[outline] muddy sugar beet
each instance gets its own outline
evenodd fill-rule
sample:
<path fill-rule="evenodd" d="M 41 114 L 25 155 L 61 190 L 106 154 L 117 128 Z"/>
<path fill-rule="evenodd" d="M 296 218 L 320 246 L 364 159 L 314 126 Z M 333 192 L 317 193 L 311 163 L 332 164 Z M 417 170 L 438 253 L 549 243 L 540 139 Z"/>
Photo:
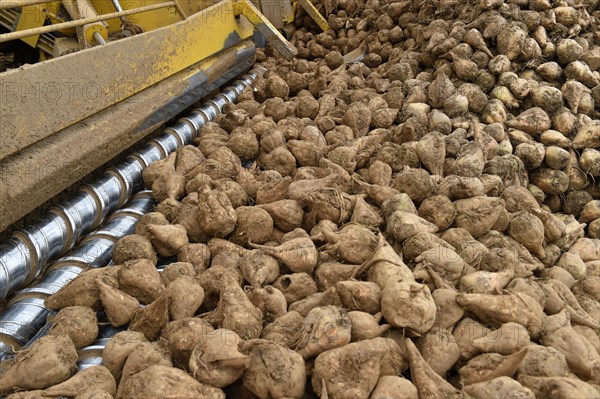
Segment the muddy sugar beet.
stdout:
<path fill-rule="evenodd" d="M 135 233 L 116 242 L 112 267 L 88 270 L 45 301 L 57 313 L 51 335 L 2 364 L 1 393 L 32 397 L 55 394 L 80 397 L 333 398 L 591 398 L 600 395 L 599 294 L 600 274 L 600 190 L 598 186 L 600 142 L 600 11 L 594 1 L 559 2 L 486 0 L 470 4 L 377 0 L 342 0 L 318 5 L 332 29 L 322 33 L 301 8 L 296 22 L 285 28 L 299 55 L 288 62 L 269 46 L 256 52 L 257 61 L 269 71 L 213 121 L 204 125 L 196 142 L 147 167 L 142 177 L 159 204 L 138 222 Z M 75 372 L 76 349 L 96 337 L 94 311 L 104 311 L 110 324 L 128 329 L 111 338 L 104 352 L 104 369 Z M 31 362 L 49 365 L 35 378 L 26 372 Z M 363 51 L 360 60 L 344 59 Z M 155 266 L 168 264 L 160 274 Z"/>

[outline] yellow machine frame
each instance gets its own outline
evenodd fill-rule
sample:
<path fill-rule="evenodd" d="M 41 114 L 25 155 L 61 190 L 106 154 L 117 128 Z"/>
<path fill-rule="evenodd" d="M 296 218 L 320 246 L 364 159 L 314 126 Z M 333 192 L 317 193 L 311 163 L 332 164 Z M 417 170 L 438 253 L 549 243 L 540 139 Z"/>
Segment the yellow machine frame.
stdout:
<path fill-rule="evenodd" d="M 50 38 L 54 37 L 54 47 L 50 39 L 40 41 L 41 35 L 36 33 L 20 39 L 32 47 L 40 47 L 40 59 L 43 60 L 91 46 L 105 43 L 114 35 L 122 31 L 125 25 L 135 27 L 136 32 L 147 32 L 179 22 L 189 16 L 215 5 L 216 1 L 180 0 L 172 0 L 173 5 L 137 13 L 131 13 L 126 17 L 107 19 L 77 27 L 71 27 L 55 31 Z M 159 7 L 166 0 L 52 0 L 42 3 L 38 0 L 33 0 L 31 5 L 26 5 L 21 8 L 20 13 L 0 8 L 0 25 L 8 27 L 13 20 L 14 32 L 41 29 L 46 25 L 64 24 L 68 21 L 91 18 L 119 12 L 132 12 L 148 7 Z M 264 15 L 275 29 L 282 29 L 284 25 L 292 22 L 300 4 L 324 31 L 329 29 L 326 21 L 309 0 L 273 0 L 252 0 L 252 4 L 258 9 L 260 16 L 254 15 L 253 10 L 246 11 L 257 24 Z M 242 1 L 239 7 L 246 7 Z M 27 4 L 26 0 L 21 0 L 23 4 Z"/>
<path fill-rule="evenodd" d="M 46 3 L 22 7 L 18 20 L 15 31 L 21 31 L 43 26 L 47 21 L 51 24 L 63 23 L 73 18 L 69 15 L 64 15 L 63 7 L 68 8 L 70 3 L 74 0 L 57 0 Z M 166 8 L 139 13 L 127 17 L 127 21 L 138 26 L 144 31 L 149 31 L 173 24 L 182 20 L 174 6 Z M 111 0 L 89 0 L 80 6 L 89 12 L 100 15 L 119 11 Z M 108 33 L 115 33 L 121 30 L 122 22 L 118 17 L 98 24 L 106 28 L 100 31 L 104 39 L 108 41 Z M 132 10 L 147 6 L 158 4 L 165 0 L 128 0 L 120 2 L 124 10 Z M 208 5 L 204 2 L 186 0 L 182 2 L 182 9 L 189 15 L 201 10 Z M 37 46 L 40 35 L 36 35 L 21 39 L 32 47 Z M 58 31 L 61 35 L 70 36 L 76 35 L 76 29 L 72 28 Z M 97 44 L 90 34 L 86 39 L 93 44 Z M 5 11 L 0 11 L 0 15 L 8 13 Z"/>

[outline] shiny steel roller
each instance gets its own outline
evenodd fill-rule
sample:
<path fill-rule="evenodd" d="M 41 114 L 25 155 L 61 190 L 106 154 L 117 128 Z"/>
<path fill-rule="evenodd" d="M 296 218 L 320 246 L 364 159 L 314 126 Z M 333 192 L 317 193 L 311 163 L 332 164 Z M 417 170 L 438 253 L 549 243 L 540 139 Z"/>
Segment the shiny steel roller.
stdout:
<path fill-rule="evenodd" d="M 46 323 L 46 318 L 52 312 L 44 306 L 44 302 L 47 297 L 55 293 L 89 267 L 96 268 L 105 266 L 111 263 L 114 245 L 118 239 L 133 232 L 137 221 L 141 215 L 150 211 L 155 204 L 151 191 L 145 190 L 135 195 L 125 207 L 112 214 L 101 228 L 90 234 L 72 251 L 66 256 L 59 259 L 48 268 L 39 283 L 33 286 L 17 292 L 0 316 L 0 359 L 9 356 L 16 350 L 24 346 L 35 337 L 38 332 Z"/>
<path fill-rule="evenodd" d="M 179 119 L 173 126 L 166 128 L 158 138 L 151 140 L 139 151 L 128 156 L 125 161 L 112 168 L 108 169 L 102 177 L 93 183 L 83 186 L 73 198 L 55 207 L 41 220 L 37 223 L 14 233 L 8 241 L 0 245 L 0 299 L 4 299 L 13 292 L 28 285 L 38 276 L 49 261 L 65 254 L 85 235 L 98 227 L 108 215 L 125 204 L 132 194 L 140 190 L 143 184 L 142 171 L 153 162 L 164 158 L 178 147 L 191 143 L 203 125 L 217 116 L 225 104 L 236 101 L 240 93 L 266 71 L 262 66 L 254 68 L 241 78 L 225 88 L 212 99 L 208 100 L 200 107 L 192 111 L 189 116 Z M 83 262 L 85 257 L 81 256 Z"/>

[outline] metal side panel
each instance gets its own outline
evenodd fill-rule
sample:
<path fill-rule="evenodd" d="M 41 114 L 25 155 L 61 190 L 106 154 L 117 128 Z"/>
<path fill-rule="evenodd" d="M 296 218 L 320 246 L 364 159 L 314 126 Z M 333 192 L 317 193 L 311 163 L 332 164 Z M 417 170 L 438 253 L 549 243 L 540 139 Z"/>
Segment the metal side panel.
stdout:
<path fill-rule="evenodd" d="M 185 20 L 169 26 L 36 64 L 5 72 L 0 75 L 0 159 L 17 152 L 47 137 L 137 93 L 194 64 L 252 36 L 253 28 L 248 22 L 236 17 L 234 10 L 234 0 L 224 0 L 191 16 Z"/>

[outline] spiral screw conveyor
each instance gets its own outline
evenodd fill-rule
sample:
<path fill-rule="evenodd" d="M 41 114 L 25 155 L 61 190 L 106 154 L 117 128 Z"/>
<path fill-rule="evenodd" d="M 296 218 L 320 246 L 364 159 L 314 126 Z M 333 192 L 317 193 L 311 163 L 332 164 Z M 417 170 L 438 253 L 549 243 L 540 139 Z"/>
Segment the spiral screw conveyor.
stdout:
<path fill-rule="evenodd" d="M 71 199 L 54 208 L 37 223 L 15 233 L 8 242 L 0 245 L 0 299 L 6 298 L 17 290 L 0 315 L 0 358 L 10 357 L 14 352 L 41 336 L 46 329 L 46 319 L 50 312 L 44 305 L 44 299 L 55 293 L 87 268 L 103 267 L 112 263 L 112 251 L 117 240 L 133 231 L 138 218 L 153 208 L 155 203 L 149 191 L 141 191 L 143 186 L 142 171 L 151 163 L 165 158 L 179 147 L 190 143 L 197 137 L 202 126 L 215 118 L 227 103 L 234 103 L 242 91 L 267 71 L 262 67 L 254 67 L 247 73 L 170 127 L 166 128 L 158 138 L 151 140 L 140 150 L 128 156 L 125 161 L 107 170 L 99 180 L 85 186 Z M 98 357 L 107 341 L 119 330 L 102 325 L 98 339 L 91 347 L 82 349 L 81 369 L 102 361 Z M 48 261 L 63 256 L 47 267 Z M 37 283 L 28 287 L 38 277 Z"/>

